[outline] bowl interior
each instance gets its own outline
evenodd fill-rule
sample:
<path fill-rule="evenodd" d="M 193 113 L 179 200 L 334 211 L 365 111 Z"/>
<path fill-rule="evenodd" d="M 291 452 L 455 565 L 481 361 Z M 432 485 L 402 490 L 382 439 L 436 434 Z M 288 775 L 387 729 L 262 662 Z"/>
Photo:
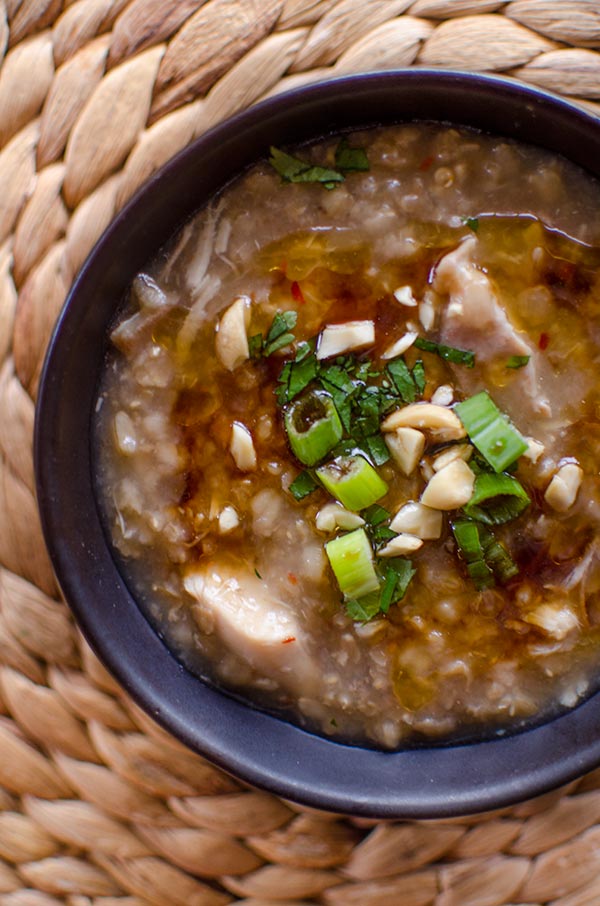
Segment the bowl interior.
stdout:
<path fill-rule="evenodd" d="M 600 177 L 600 123 L 571 105 L 508 80 L 439 71 L 412 70 L 344 78 L 276 97 L 228 121 L 194 143 L 150 179 L 107 230 L 76 279 L 52 339 L 40 387 L 35 440 L 38 497 L 46 540 L 63 592 L 94 649 L 135 700 L 159 722 L 192 748 L 249 782 L 316 807 L 377 817 L 439 817 L 498 807 L 528 797 L 565 782 L 600 762 L 600 694 L 548 723 L 517 734 L 462 746 L 426 747 L 390 753 L 332 742 L 250 707 L 200 681 L 179 664 L 141 613 L 118 569 L 104 533 L 95 497 L 92 469 L 91 424 L 109 324 L 133 277 L 190 215 L 236 175 L 266 153 L 270 145 L 294 144 L 342 130 L 416 119 L 447 121 L 522 140 L 560 153 Z"/>

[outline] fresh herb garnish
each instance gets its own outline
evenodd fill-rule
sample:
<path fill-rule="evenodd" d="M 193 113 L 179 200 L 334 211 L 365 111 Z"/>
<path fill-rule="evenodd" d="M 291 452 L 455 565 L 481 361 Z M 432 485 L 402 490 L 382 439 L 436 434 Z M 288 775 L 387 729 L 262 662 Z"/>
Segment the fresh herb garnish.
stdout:
<path fill-rule="evenodd" d="M 479 229 L 479 219 L 476 217 L 468 217 L 463 220 L 463 223 L 471 230 L 475 233 L 477 233 Z"/>
<path fill-rule="evenodd" d="M 527 365 L 531 357 L 530 355 L 513 355 L 508 359 L 506 363 L 506 367 L 512 369 L 519 369 Z"/>
<path fill-rule="evenodd" d="M 364 149 L 359 147 L 351 147 L 346 138 L 342 138 L 335 151 L 335 164 L 337 169 L 343 173 L 356 172 L 364 172 L 370 169 L 367 155 Z"/>
<path fill-rule="evenodd" d="M 358 599 L 350 599 L 345 602 L 346 610 L 351 619 L 357 622 L 368 622 L 381 611 L 380 605 L 381 597 L 379 592 L 375 592 Z"/>
<path fill-rule="evenodd" d="M 282 348 L 294 342 L 296 336 L 292 333 L 297 321 L 297 312 L 291 310 L 276 313 L 265 338 L 260 333 L 251 336 L 248 341 L 250 358 L 256 359 L 262 356 L 267 357 Z"/>
<path fill-rule="evenodd" d="M 415 363 L 412 370 L 412 377 L 418 392 L 421 397 L 424 392 L 426 384 L 425 372 L 424 365 L 421 359 L 418 359 Z"/>
<path fill-rule="evenodd" d="M 391 513 L 385 508 L 378 504 L 374 504 L 363 511 L 362 516 L 366 522 L 373 526 L 377 526 L 391 518 Z"/>
<path fill-rule="evenodd" d="M 519 481 L 505 473 L 499 473 L 482 472 L 476 477 L 473 493 L 471 498 L 464 508 L 465 514 L 471 518 L 489 525 L 503 524 L 516 518 L 529 506 L 531 500 Z"/>
<path fill-rule="evenodd" d="M 437 355 L 444 360 L 456 364 L 460 364 L 473 369 L 475 362 L 475 355 L 472 351 L 460 349 L 439 344 L 424 338 L 417 338 L 414 342 L 415 347 L 424 351 L 430 352 Z"/>
<path fill-rule="evenodd" d="M 415 401 L 417 394 L 417 388 L 414 377 L 403 358 L 399 357 L 390 361 L 387 365 L 386 369 L 403 403 L 410 403 Z"/>
<path fill-rule="evenodd" d="M 270 147 L 270 153 L 269 162 L 285 182 L 296 183 L 320 183 L 329 189 L 333 188 L 336 184 L 344 180 L 344 175 L 340 172 L 329 168 L 313 165 L 301 159 L 288 154 L 275 147 Z"/>
<path fill-rule="evenodd" d="M 495 472 L 502 472 L 509 468 L 529 447 L 521 434 L 510 422 L 507 416 L 500 411 L 486 391 L 481 392 L 456 405 L 454 410 L 459 417 L 472 442 Z"/>
<path fill-rule="evenodd" d="M 358 599 L 354 598 L 346 601 L 346 609 L 349 616 L 356 622 L 367 622 L 380 613 L 387 614 L 391 605 L 398 602 L 403 598 L 416 571 L 411 562 L 404 558 L 393 558 L 387 561 L 382 572 L 382 582 L 378 591 L 374 591 Z"/>
<path fill-rule="evenodd" d="M 319 483 L 315 479 L 311 474 L 311 473 L 305 470 L 300 473 L 289 486 L 289 490 L 293 497 L 298 501 L 300 501 L 320 487 Z"/>
<path fill-rule="evenodd" d="M 295 338 L 293 333 L 291 332 L 295 326 L 297 321 L 297 313 L 291 309 L 290 311 L 278 312 L 275 315 L 264 342 L 263 355 L 267 357 L 273 353 L 293 342 Z"/>
<path fill-rule="evenodd" d="M 503 545 L 498 541 L 490 530 L 484 526 L 467 520 L 459 520 L 452 523 L 451 527 L 460 553 L 467 566 L 467 570 L 477 589 L 481 590 L 491 587 L 498 581 L 502 585 L 518 573 L 518 568 Z"/>
<path fill-rule="evenodd" d="M 254 568 L 254 571 L 255 575 L 258 579 L 262 580 L 263 577 L 262 576 L 259 572 L 257 568 Z"/>
<path fill-rule="evenodd" d="M 390 452 L 381 434 L 374 434 L 360 441 L 360 447 L 377 467 L 383 465 L 390 460 Z"/>
<path fill-rule="evenodd" d="M 315 165 L 287 153 L 275 147 L 270 148 L 269 162 L 285 182 L 296 183 L 320 183 L 327 189 L 332 189 L 344 180 L 347 173 L 369 171 L 369 162 L 364 149 L 350 146 L 347 139 L 343 138 L 338 145 L 335 152 L 335 163 L 336 169 Z"/>

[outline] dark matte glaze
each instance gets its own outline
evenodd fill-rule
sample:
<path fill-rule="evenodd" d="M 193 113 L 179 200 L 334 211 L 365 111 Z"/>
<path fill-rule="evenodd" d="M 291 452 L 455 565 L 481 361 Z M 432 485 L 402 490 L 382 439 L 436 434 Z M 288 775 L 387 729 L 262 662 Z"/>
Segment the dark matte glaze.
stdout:
<path fill-rule="evenodd" d="M 340 130 L 412 119 L 439 119 L 491 131 L 557 151 L 600 178 L 600 122 L 563 101 L 517 83 L 492 77 L 414 69 L 339 79 L 274 98 L 222 124 L 183 151 L 145 185 L 106 231 L 75 281 L 52 338 L 40 388 L 36 422 L 35 451 L 38 496 L 45 536 L 62 590 L 92 647 L 133 698 L 156 720 L 196 751 L 248 782 L 312 806 L 382 818 L 440 817 L 505 806 L 557 786 L 600 764 L 600 692 L 569 713 L 546 724 L 508 737 L 463 746 L 427 747 L 391 753 L 343 745 L 313 735 L 241 703 L 201 682 L 175 660 L 137 607 L 115 565 L 98 515 L 92 477 L 90 427 L 98 379 L 106 346 L 107 327 L 132 278 L 191 213 L 223 185 L 265 153 L 270 145 L 294 144 Z"/>

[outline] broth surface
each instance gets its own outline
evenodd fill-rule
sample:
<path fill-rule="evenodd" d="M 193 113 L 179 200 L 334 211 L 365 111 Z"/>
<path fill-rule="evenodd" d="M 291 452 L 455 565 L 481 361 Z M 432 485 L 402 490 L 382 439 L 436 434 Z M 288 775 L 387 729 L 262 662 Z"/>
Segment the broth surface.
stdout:
<path fill-rule="evenodd" d="M 250 700 L 328 735 L 389 748 L 408 742 L 501 732 L 573 706 L 597 686 L 600 637 L 600 572 L 598 555 L 600 418 L 600 190 L 596 182 L 567 162 L 533 147 L 435 124 L 408 124 L 351 135 L 347 144 L 367 152 L 369 171 L 348 173 L 337 186 L 285 182 L 266 161 L 253 168 L 196 216 L 135 281 L 127 307 L 118 320 L 98 402 L 97 441 L 99 484 L 109 531 L 137 597 L 170 645 L 191 669 Z M 361 527 L 328 524 L 333 498 L 317 479 L 315 491 L 296 501 L 289 488 L 304 468 L 290 451 L 281 402 L 282 371 L 308 343 L 319 350 L 326 325 L 371 322 L 374 341 L 318 362 L 317 369 L 336 365 L 375 394 L 390 384 L 389 362 L 401 358 L 410 375 L 425 374 L 413 400 L 447 410 L 485 390 L 530 446 L 505 473 L 516 480 L 530 501 L 522 513 L 488 529 L 514 566 L 515 575 L 478 589 L 452 526 L 464 520 L 464 506 L 430 508 L 441 513 L 440 534 L 399 555 L 415 571 L 403 595 L 384 612 L 359 618 L 336 581 L 325 544 Z M 425 441 L 418 463 L 406 474 L 396 455 L 371 463 L 388 489 L 376 502 L 388 512 L 383 536 L 362 511 L 381 580 L 393 559 L 380 554 L 396 533 L 388 526 L 404 504 L 415 503 L 454 455 L 473 476 L 491 471 L 468 438 L 413 424 Z M 261 351 L 227 366 L 225 317 L 241 298 L 247 338 L 263 336 Z M 293 152 L 315 166 L 335 168 L 336 139 Z M 267 355 L 274 319 L 283 312 L 295 314 L 291 342 Z M 473 368 L 423 348 L 422 340 L 475 354 Z M 405 400 L 379 413 L 376 435 L 392 451 L 385 419 L 410 404 Z M 563 486 L 575 474 L 577 486 L 568 507 Z M 402 353 L 385 358 L 393 344 L 414 336 Z M 236 424 L 243 452 L 232 446 Z"/>

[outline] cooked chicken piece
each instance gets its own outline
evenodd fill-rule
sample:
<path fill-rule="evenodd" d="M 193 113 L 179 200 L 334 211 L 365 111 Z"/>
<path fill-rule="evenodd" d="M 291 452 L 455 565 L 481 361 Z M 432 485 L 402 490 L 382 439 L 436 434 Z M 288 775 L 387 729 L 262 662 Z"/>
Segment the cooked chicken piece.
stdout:
<path fill-rule="evenodd" d="M 209 565 L 190 568 L 184 579 L 185 590 L 198 602 L 193 607 L 194 616 L 202 631 L 208 634 L 214 633 L 220 636 L 224 645 L 262 675 L 273 678 L 283 686 L 296 694 L 312 695 L 320 680 L 320 672 L 308 650 L 305 635 L 294 613 L 270 591 L 267 583 L 236 565 L 216 561 Z"/>
<path fill-rule="evenodd" d="M 140 274 L 133 280 L 131 299 L 139 305 L 139 309 L 132 315 L 117 326 L 111 334 L 111 340 L 118 349 L 127 355 L 131 355 L 148 344 L 154 327 L 164 316 L 169 309 L 174 307 L 177 301 L 175 297 L 166 295 L 152 278 L 144 274 Z"/>
<path fill-rule="evenodd" d="M 218 324 L 215 340 L 216 355 L 227 370 L 232 371 L 249 358 L 249 351 L 247 330 L 250 319 L 250 309 L 251 301 L 248 296 L 239 296 L 228 308 L 222 316 Z"/>
<path fill-rule="evenodd" d="M 490 278 L 475 262 L 477 240 L 473 235 L 461 242 L 457 248 L 443 256 L 435 270 L 433 288 L 438 295 L 449 295 L 449 300 L 442 313 L 440 339 L 443 344 L 474 351 L 478 360 L 484 362 L 508 358 L 515 355 L 530 357 L 530 361 L 522 376 L 523 390 L 531 400 L 534 410 L 540 414 L 550 415 L 549 402 L 541 395 L 538 384 L 536 364 L 537 352 L 513 326 L 499 300 Z"/>

